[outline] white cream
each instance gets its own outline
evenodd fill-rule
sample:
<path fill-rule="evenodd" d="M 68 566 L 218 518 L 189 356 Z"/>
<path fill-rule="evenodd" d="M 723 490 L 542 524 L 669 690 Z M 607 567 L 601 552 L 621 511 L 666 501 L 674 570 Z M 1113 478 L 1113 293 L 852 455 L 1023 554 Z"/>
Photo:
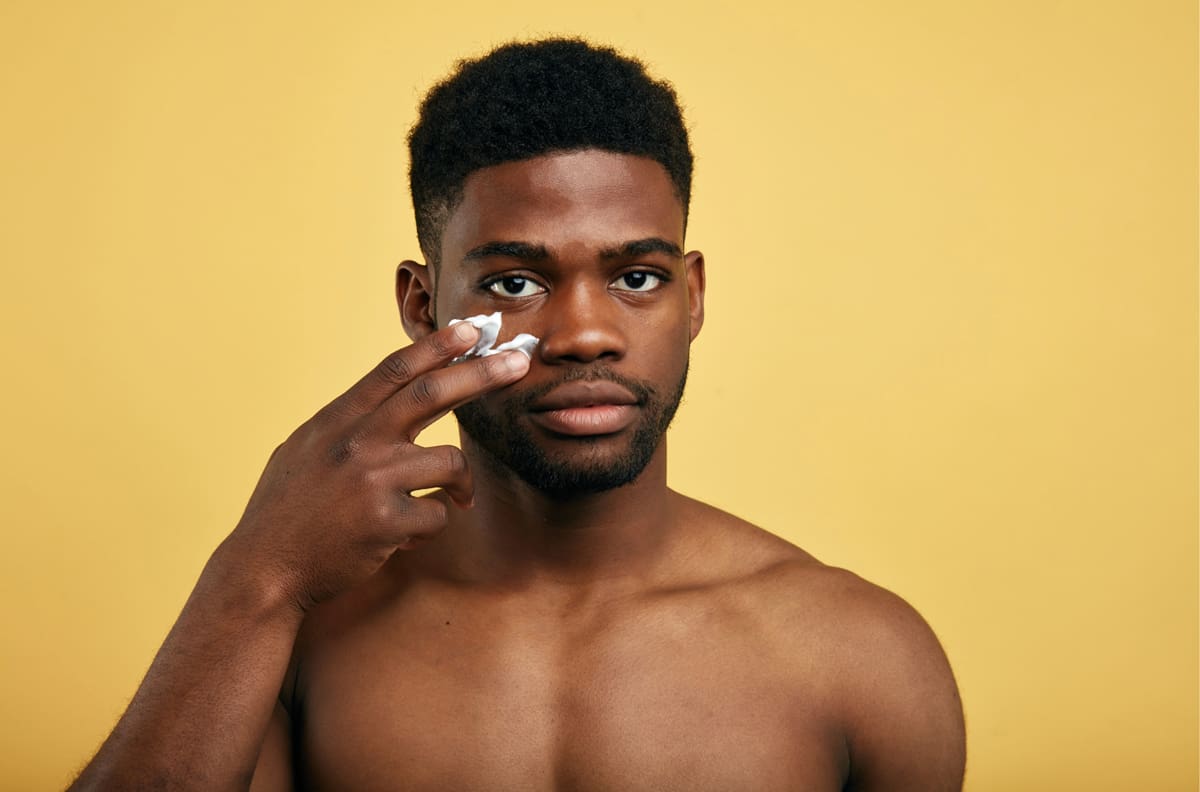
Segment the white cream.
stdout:
<path fill-rule="evenodd" d="M 537 337 L 527 333 L 519 334 L 511 340 L 493 347 L 498 337 L 502 323 L 502 316 L 500 312 L 495 312 L 489 315 L 478 315 L 460 319 L 451 319 L 448 323 L 449 327 L 460 322 L 467 322 L 480 331 L 480 337 L 472 349 L 454 360 L 459 361 L 475 357 L 485 357 L 510 350 L 519 350 L 531 359 L 534 350 L 539 341 Z"/>

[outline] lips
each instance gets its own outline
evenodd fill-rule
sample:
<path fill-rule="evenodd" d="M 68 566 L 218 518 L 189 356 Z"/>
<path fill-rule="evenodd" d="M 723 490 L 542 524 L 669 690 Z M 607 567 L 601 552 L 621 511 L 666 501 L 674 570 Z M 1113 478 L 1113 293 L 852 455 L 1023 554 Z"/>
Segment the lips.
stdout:
<path fill-rule="evenodd" d="M 637 405 L 638 399 L 628 390 L 612 381 L 578 381 L 567 383 L 556 388 L 533 404 L 531 409 L 536 412 L 604 405 Z"/>
<path fill-rule="evenodd" d="M 556 434 L 574 436 L 591 436 L 613 434 L 623 430 L 635 421 L 638 400 L 628 389 L 609 381 L 578 381 L 559 386 L 531 406 L 531 421 Z"/>

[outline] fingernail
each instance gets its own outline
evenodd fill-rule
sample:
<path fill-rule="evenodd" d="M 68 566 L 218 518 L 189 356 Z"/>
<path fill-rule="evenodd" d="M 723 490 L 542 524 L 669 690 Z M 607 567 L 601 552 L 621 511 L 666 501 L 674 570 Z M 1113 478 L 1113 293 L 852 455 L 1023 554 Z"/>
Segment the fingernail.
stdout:
<path fill-rule="evenodd" d="M 456 337 L 462 341 L 474 341 L 478 336 L 478 330 L 468 322 L 459 322 L 454 325 Z"/>
<path fill-rule="evenodd" d="M 514 373 L 522 373 L 528 369 L 531 360 L 521 351 L 514 350 L 507 352 L 504 356 L 504 363 L 509 370 Z"/>

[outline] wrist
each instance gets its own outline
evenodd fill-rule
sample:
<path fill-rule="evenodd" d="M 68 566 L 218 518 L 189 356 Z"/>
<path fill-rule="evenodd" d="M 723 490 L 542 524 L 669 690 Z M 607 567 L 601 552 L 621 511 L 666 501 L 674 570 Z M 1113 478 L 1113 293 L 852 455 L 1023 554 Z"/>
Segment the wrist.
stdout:
<path fill-rule="evenodd" d="M 260 621 L 280 623 L 293 623 L 297 629 L 305 614 L 285 575 L 265 565 L 256 563 L 231 535 L 219 545 L 206 564 L 199 587 L 218 592 L 222 608 L 238 615 Z"/>

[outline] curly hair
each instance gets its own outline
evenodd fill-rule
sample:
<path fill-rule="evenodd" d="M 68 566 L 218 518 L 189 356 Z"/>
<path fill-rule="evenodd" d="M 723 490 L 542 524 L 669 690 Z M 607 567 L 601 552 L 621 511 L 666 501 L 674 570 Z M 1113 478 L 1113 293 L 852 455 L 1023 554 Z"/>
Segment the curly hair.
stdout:
<path fill-rule="evenodd" d="M 466 178 L 478 169 L 555 152 L 592 148 L 647 157 L 663 165 L 684 208 L 685 223 L 690 199 L 693 158 L 677 95 L 669 83 L 652 79 L 640 61 L 578 38 L 553 38 L 536 41 L 508 43 L 477 59 L 459 61 L 453 74 L 432 88 L 421 103 L 419 119 L 409 134 L 411 188 L 419 244 L 428 262 L 437 265 L 444 224 L 461 199 Z"/>

